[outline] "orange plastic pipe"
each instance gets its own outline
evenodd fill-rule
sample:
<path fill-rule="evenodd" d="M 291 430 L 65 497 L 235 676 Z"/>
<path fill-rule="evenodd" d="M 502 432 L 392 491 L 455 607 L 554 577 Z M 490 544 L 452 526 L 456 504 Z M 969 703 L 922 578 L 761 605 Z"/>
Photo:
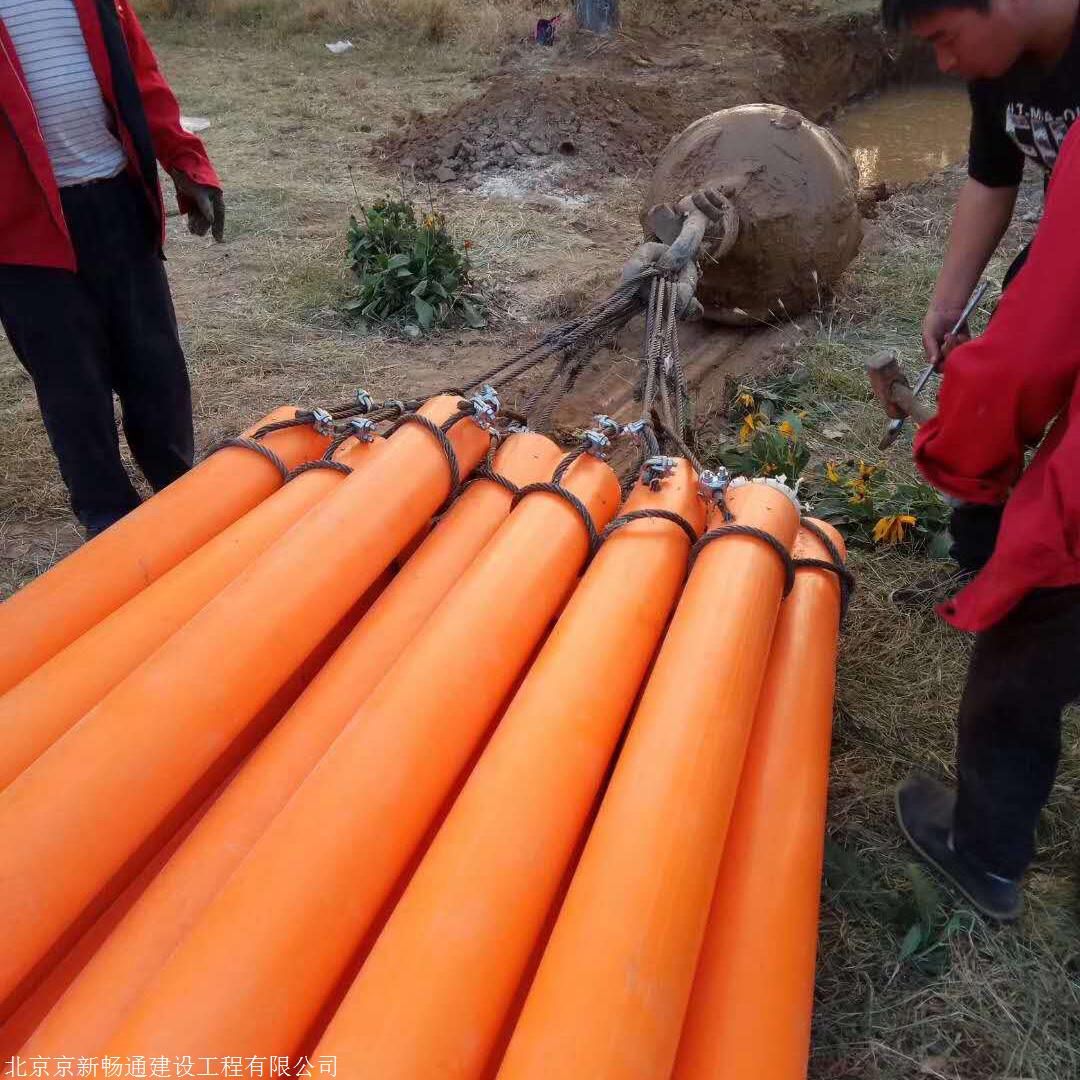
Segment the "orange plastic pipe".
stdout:
<path fill-rule="evenodd" d="M 34 580 L 0 606 L 0 695 L 8 690 L 36 668 L 280 487 L 282 476 L 272 463 L 250 449 L 230 447 L 216 452 L 172 484 Z M 306 425 L 271 433 L 262 440 L 289 468 L 322 455 L 329 441 Z M 285 406 L 268 415 L 243 434 L 250 435 L 264 425 L 292 418 L 297 409 Z"/>
<path fill-rule="evenodd" d="M 668 632 L 498 1074 L 504 1080 L 539 1077 L 654 1078 L 667 1076 L 673 1065 L 750 728 L 761 686 L 786 576 L 777 553 L 759 538 L 731 535 L 705 546 L 696 562 Z M 768 531 L 790 550 L 799 525 L 794 499 L 773 487 L 753 482 L 729 491 L 729 504 L 739 523 Z M 714 513 L 709 526 L 722 524 Z"/>
<path fill-rule="evenodd" d="M 449 468 L 436 438 L 416 424 L 407 424 L 387 440 L 378 467 L 351 475 L 229 585 L 0 794 L 0 922 L 8 939 L 0 955 L 0 1000 L 8 1009 L 34 978 L 36 966 L 82 913 L 105 905 L 115 894 L 114 876 L 131 869 L 125 865 L 277 689 L 295 667 L 379 575 L 449 493 Z M 449 434 L 464 472 L 474 467 L 489 446 L 489 436 L 468 418 L 453 426 Z M 424 406 L 431 420 L 440 421 L 455 412 L 458 398 L 444 395 Z"/>
<path fill-rule="evenodd" d="M 678 1080 L 716 1080 L 752 1075 L 757 1080 L 805 1080 L 809 1053 L 840 601 L 838 579 L 827 570 L 800 568 L 794 589 L 782 608 L 740 784 L 673 1075 Z M 795 556 L 828 560 L 828 551 L 818 538 L 804 529 L 796 541 Z M 842 539 L 830 526 L 817 521 L 842 552 Z"/>
<path fill-rule="evenodd" d="M 511 493 L 490 480 L 479 479 L 462 494 L 276 728 L 267 737 L 191 837 L 112 934 L 25 1047 L 23 1056 L 94 1055 L 276 814 L 288 800 L 376 684 L 510 512 Z M 495 454 L 494 468 L 513 482 L 521 486 L 550 477 L 562 451 L 541 434 L 511 434 Z"/>
<path fill-rule="evenodd" d="M 482 1076 L 535 945 L 586 823 L 617 741 L 682 587 L 691 541 L 674 522 L 641 519 L 624 526 L 609 538 L 579 585 L 377 941 L 315 1053 L 337 1057 L 353 1076 L 395 1080 L 420 1077 L 471 1078 Z M 692 468 L 683 460 L 657 493 L 638 483 L 623 512 L 659 507 L 680 514 L 700 533 L 706 512 Z"/>
<path fill-rule="evenodd" d="M 344 481 L 344 473 L 319 468 L 297 476 L 42 665 L 0 699 L 0 788 L 4 787 L 127 676 L 309 510 Z M 343 464 L 363 468 L 375 460 L 385 440 L 368 443 L 350 440 L 338 456 Z"/>
<path fill-rule="evenodd" d="M 261 1055 L 295 1053 L 351 959 L 566 596 L 573 589 L 588 548 L 585 528 L 570 504 L 552 493 L 533 493 L 519 505 L 451 591 L 246 858 L 107 1045 L 108 1055 L 159 1054 Z M 571 467 L 565 481 L 603 526 L 619 503 L 619 484 L 607 464 L 584 456 Z"/>

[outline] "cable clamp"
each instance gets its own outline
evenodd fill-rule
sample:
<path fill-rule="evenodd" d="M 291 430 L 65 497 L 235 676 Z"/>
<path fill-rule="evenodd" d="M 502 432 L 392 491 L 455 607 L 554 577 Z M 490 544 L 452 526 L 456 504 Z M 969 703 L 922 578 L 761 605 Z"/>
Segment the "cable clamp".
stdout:
<path fill-rule="evenodd" d="M 332 415 L 326 410 L 322 408 L 314 408 L 311 413 L 313 425 L 316 432 L 321 435 L 328 437 L 334 436 L 334 423 Z"/>
<path fill-rule="evenodd" d="M 698 483 L 698 495 L 710 505 L 720 504 L 731 481 L 730 474 L 726 468 L 721 467 L 715 470 L 704 470 L 699 474 Z"/>
<path fill-rule="evenodd" d="M 618 422 L 605 414 L 598 414 L 593 417 L 595 427 L 584 431 L 581 436 L 582 444 L 585 452 L 601 460 L 606 461 L 611 453 L 614 438 L 618 436 L 622 429 Z"/>
<path fill-rule="evenodd" d="M 646 459 L 641 469 L 641 481 L 654 492 L 659 492 L 663 480 L 674 473 L 677 465 L 676 458 L 664 455 L 655 455 Z"/>
<path fill-rule="evenodd" d="M 376 436 L 376 425 L 372 420 L 358 417 L 348 420 L 349 433 L 362 442 L 366 443 L 370 443 L 374 441 Z"/>
<path fill-rule="evenodd" d="M 493 432 L 495 428 L 495 423 L 501 406 L 501 402 L 495 389 L 489 385 L 485 385 L 467 401 L 472 410 L 472 418 L 477 425 L 486 431 Z"/>

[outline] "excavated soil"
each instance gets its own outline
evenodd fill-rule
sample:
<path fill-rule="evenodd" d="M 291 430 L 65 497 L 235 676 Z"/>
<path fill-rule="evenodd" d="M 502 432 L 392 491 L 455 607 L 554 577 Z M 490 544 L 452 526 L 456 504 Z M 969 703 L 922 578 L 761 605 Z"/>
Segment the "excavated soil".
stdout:
<path fill-rule="evenodd" d="M 480 85 L 478 96 L 445 113 L 416 117 L 403 131 L 384 140 L 380 148 L 386 162 L 421 180 L 471 188 L 491 188 L 493 177 L 507 176 L 526 189 L 586 192 L 603 187 L 612 176 L 646 177 L 669 140 L 693 120 L 724 107 L 765 101 L 790 106 L 816 120 L 826 117 L 840 104 L 913 71 L 920 61 L 883 37 L 876 11 L 839 16 L 792 16 L 792 8 L 775 3 L 743 7 L 727 3 L 704 3 L 688 18 L 683 8 L 678 26 L 653 27 L 607 41 L 579 33 L 549 49 L 522 42 L 504 56 L 498 70 Z"/>

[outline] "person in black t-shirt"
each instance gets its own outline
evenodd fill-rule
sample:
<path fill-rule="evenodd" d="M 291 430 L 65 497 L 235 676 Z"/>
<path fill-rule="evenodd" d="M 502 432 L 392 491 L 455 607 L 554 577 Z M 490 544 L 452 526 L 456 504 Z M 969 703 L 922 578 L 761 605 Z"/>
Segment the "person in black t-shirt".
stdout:
<path fill-rule="evenodd" d="M 1028 160 L 1049 178 L 1063 139 L 1080 112 L 1080 0 L 882 0 L 883 21 L 892 29 L 906 28 L 932 46 L 941 72 L 961 76 L 968 84 L 972 108 L 968 176 L 958 198 L 944 261 L 921 329 L 927 359 L 940 366 L 953 346 L 967 339 L 967 334 L 948 335 L 1010 224 L 1024 167 Z M 895 600 L 903 605 L 941 599 L 978 571 L 992 554 L 1001 517 L 998 508 L 961 506 L 952 515 L 953 556 L 961 571 L 948 582 L 926 581 L 898 591 Z M 1002 284 L 1005 288 L 1024 264 L 1026 247 L 1012 263 Z"/>

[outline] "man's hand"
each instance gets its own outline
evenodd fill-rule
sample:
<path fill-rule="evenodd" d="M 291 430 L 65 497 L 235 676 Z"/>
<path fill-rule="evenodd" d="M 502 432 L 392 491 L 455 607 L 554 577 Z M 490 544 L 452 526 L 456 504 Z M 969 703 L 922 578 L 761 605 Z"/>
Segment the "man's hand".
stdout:
<path fill-rule="evenodd" d="M 220 242 L 224 241 L 225 209 L 223 195 L 220 189 L 197 183 L 184 173 L 179 171 L 170 172 L 175 185 L 178 198 L 185 198 L 194 203 L 194 208 L 187 214 L 189 231 L 200 238 L 211 232 L 215 241 Z"/>
<path fill-rule="evenodd" d="M 962 312 L 962 307 L 945 309 L 930 305 L 922 325 L 922 340 L 928 362 L 932 364 L 940 371 L 945 360 L 953 348 L 969 340 L 970 336 L 966 324 L 957 335 L 952 335 L 951 331 Z"/>

